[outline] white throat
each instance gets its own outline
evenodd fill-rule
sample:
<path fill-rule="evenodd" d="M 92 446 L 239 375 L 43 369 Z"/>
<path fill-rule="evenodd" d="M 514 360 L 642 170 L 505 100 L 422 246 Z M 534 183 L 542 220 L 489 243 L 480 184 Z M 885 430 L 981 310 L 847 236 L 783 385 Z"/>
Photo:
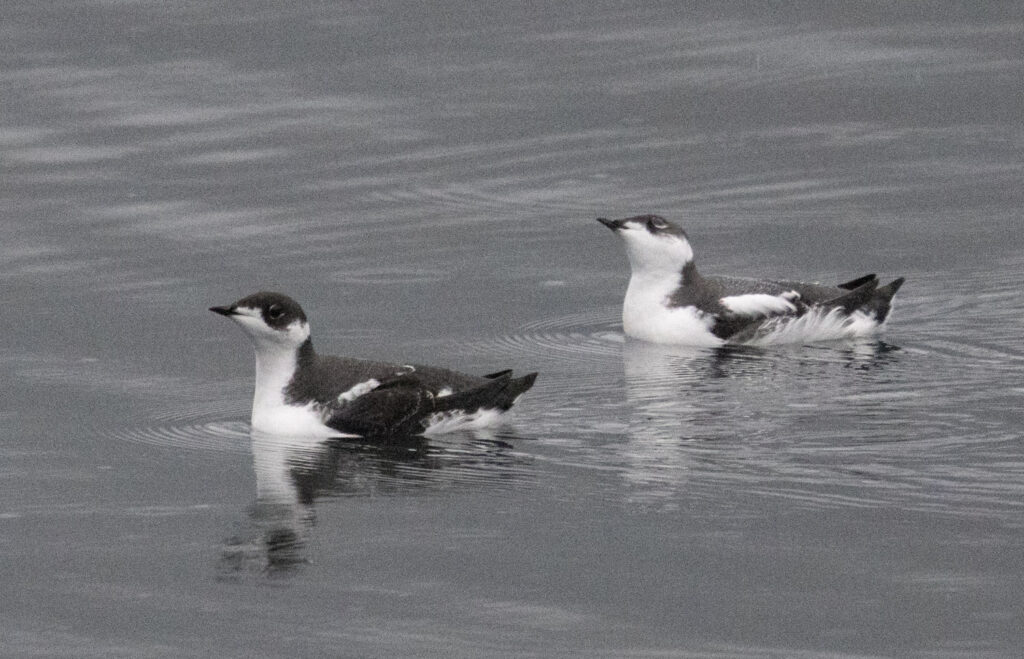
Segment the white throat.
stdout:
<path fill-rule="evenodd" d="M 255 344 L 255 384 L 252 413 L 253 426 L 257 426 L 257 417 L 261 412 L 286 405 L 285 390 L 295 373 L 298 363 L 296 349 L 290 346 L 268 343 Z"/>
<path fill-rule="evenodd" d="M 254 430 L 279 435 L 328 437 L 340 435 L 323 424 L 322 412 L 315 403 L 303 405 L 289 404 L 286 398 L 286 390 L 298 367 L 298 350 L 309 335 L 308 323 L 295 322 L 284 331 L 271 330 L 253 313 L 234 317 L 253 341 L 255 352 L 255 383 L 251 416 L 251 424 Z"/>
<path fill-rule="evenodd" d="M 633 275 L 659 276 L 677 281 L 684 266 L 693 260 L 694 256 L 692 248 L 686 239 L 673 236 L 654 236 L 642 229 L 631 229 L 622 235 Z"/>
<path fill-rule="evenodd" d="M 671 237 L 653 236 L 643 229 L 633 229 L 622 235 L 631 267 L 631 275 L 624 302 L 623 319 L 626 333 L 636 337 L 642 332 L 641 327 L 667 311 L 670 297 L 680 285 L 683 268 L 693 260 L 693 253 L 688 241 Z"/>
<path fill-rule="evenodd" d="M 715 320 L 693 307 L 673 308 L 669 306 L 671 296 L 681 283 L 683 268 L 693 260 L 693 252 L 688 241 L 684 239 L 645 235 L 641 229 L 623 236 L 631 266 L 631 275 L 623 305 L 623 329 L 627 336 L 658 343 L 686 343 L 694 345 L 716 345 L 723 342 L 709 330 Z"/>
<path fill-rule="evenodd" d="M 265 344 L 256 346 L 256 372 L 251 419 L 253 430 L 277 435 L 319 437 L 341 436 L 342 434 L 324 425 L 321 407 L 314 402 L 303 404 L 288 403 L 285 392 L 298 366 L 298 349 L 283 345 L 269 346 Z"/>

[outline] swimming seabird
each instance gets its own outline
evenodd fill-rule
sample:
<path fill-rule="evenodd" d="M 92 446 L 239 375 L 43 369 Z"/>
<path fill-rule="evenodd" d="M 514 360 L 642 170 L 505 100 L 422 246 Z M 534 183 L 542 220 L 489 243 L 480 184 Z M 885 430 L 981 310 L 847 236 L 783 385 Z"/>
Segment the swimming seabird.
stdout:
<path fill-rule="evenodd" d="M 255 347 L 256 373 L 251 422 L 253 429 L 281 435 L 346 436 L 371 437 L 421 434 L 453 429 L 488 425 L 513 406 L 519 396 L 533 386 L 536 372 L 514 379 L 510 369 L 479 377 L 432 366 L 404 365 L 344 357 L 319 355 L 313 348 L 307 316 L 297 302 L 282 293 L 258 292 L 227 306 L 214 306 L 209 309 L 236 322 L 252 341 Z"/>
<path fill-rule="evenodd" d="M 834 286 L 797 282 L 700 275 L 694 262 L 694 254 L 687 235 L 680 227 L 657 215 L 642 215 L 617 220 L 597 219 L 623 239 L 632 271 L 623 306 L 623 328 L 627 336 L 656 343 L 702 345 L 718 345 L 724 343 L 776 343 L 831 339 L 870 335 L 883 326 L 889 314 L 893 297 L 905 280 L 901 277 L 881 287 L 877 276 L 871 274 Z"/>

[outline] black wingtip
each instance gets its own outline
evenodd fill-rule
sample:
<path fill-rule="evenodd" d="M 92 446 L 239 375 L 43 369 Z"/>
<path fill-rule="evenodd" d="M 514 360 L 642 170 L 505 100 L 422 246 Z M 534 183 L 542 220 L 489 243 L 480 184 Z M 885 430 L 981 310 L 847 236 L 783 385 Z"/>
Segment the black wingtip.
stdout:
<path fill-rule="evenodd" d="M 879 323 L 885 322 L 891 309 L 891 303 L 893 298 L 904 282 L 904 278 L 900 277 L 881 287 L 877 288 L 873 295 L 871 302 L 866 307 L 874 312 L 876 319 Z"/>
<path fill-rule="evenodd" d="M 876 293 L 878 280 L 873 278 L 865 282 L 856 288 L 826 303 L 824 306 L 841 308 L 846 313 L 851 313 L 856 309 L 868 303 Z"/>
<path fill-rule="evenodd" d="M 517 395 L 530 389 L 533 385 L 538 375 L 538 372 L 532 372 L 517 378 L 512 378 L 513 369 L 507 369 L 488 374 L 482 377 L 492 380 L 502 380 L 507 381 L 509 390 L 514 391 L 513 395 Z"/>
<path fill-rule="evenodd" d="M 868 282 L 877 279 L 877 275 L 874 272 L 843 283 L 838 284 L 837 287 L 847 290 L 854 290 Z"/>
<path fill-rule="evenodd" d="M 508 410 L 513 406 L 518 397 L 530 389 L 533 385 L 538 375 L 536 371 L 517 378 L 511 378 L 511 371 L 494 381 L 502 383 L 500 389 L 496 391 L 494 396 L 491 400 L 491 404 L 503 410 Z"/>
<path fill-rule="evenodd" d="M 878 292 L 886 295 L 890 297 L 894 296 L 901 287 L 905 281 L 905 277 L 899 277 L 888 284 L 878 289 Z"/>
<path fill-rule="evenodd" d="M 538 372 L 533 372 L 521 377 L 516 381 L 521 384 L 522 388 L 521 391 L 525 391 L 531 388 L 535 382 L 538 376 Z"/>
<path fill-rule="evenodd" d="M 538 375 L 536 371 L 509 381 L 504 391 L 497 402 L 498 406 L 502 409 L 508 410 L 512 407 L 519 396 L 531 389 Z"/>

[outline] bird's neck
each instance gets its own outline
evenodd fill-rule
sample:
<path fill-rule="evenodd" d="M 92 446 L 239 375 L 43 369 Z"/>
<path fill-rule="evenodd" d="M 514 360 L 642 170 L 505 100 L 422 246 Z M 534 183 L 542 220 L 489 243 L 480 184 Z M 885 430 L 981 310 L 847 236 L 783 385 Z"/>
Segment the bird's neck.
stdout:
<path fill-rule="evenodd" d="M 627 334 L 638 336 L 665 314 L 669 312 L 669 303 L 680 288 L 691 285 L 700 280 L 692 260 L 686 263 L 681 270 L 657 269 L 650 268 L 633 270 L 626 293 L 623 306 L 623 323 Z"/>
<path fill-rule="evenodd" d="M 627 289 L 624 302 L 624 313 L 626 317 L 641 317 L 649 312 L 650 307 L 662 307 L 678 286 L 678 280 L 662 273 L 640 272 L 632 272 Z"/>
<path fill-rule="evenodd" d="M 285 392 L 299 366 L 315 358 L 311 343 L 308 339 L 298 347 L 279 344 L 257 344 L 255 352 L 255 385 L 253 403 L 253 410 L 274 408 L 286 404 Z"/>
<path fill-rule="evenodd" d="M 629 298 L 633 298 L 634 303 L 646 305 L 665 302 L 667 298 L 682 286 L 689 286 L 697 283 L 702 280 L 693 261 L 689 260 L 681 269 L 649 268 L 637 268 L 632 270 L 627 293 L 627 305 Z"/>
<path fill-rule="evenodd" d="M 679 277 L 679 283 L 684 286 L 693 285 L 698 283 L 703 280 L 701 276 L 698 272 L 694 261 L 691 259 L 682 267 Z"/>

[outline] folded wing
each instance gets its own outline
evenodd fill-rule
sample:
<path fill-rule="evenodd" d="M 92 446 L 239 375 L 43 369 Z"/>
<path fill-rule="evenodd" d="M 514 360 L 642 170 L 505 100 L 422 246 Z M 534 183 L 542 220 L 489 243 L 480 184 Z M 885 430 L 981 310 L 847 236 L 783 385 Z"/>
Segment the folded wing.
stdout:
<path fill-rule="evenodd" d="M 437 395 L 412 373 L 399 376 L 381 383 L 372 390 L 348 401 L 340 401 L 326 409 L 324 423 L 340 432 L 368 437 L 416 435 L 422 432 L 434 414 L 456 411 L 470 413 L 483 409 L 494 409 L 502 411 L 509 409 L 517 396 L 531 387 L 536 377 L 536 372 L 520 378 L 511 378 L 511 370 L 485 377 L 481 384 L 445 395 Z"/>

